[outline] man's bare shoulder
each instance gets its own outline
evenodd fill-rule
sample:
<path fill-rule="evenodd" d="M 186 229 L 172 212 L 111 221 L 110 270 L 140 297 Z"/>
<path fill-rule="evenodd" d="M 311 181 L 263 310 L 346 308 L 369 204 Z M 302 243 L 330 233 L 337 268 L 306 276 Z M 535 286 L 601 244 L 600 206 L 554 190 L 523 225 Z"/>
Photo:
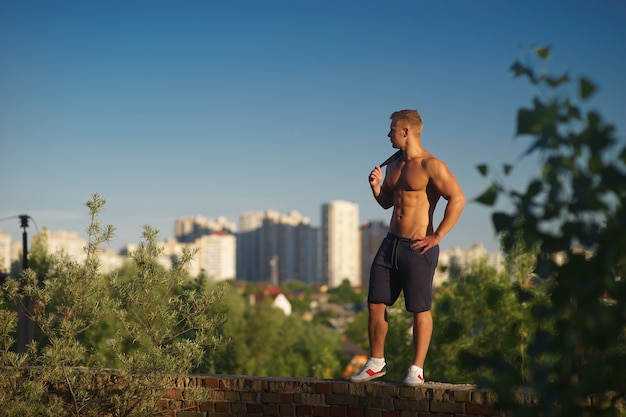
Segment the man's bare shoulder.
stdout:
<path fill-rule="evenodd" d="M 438 158 L 434 155 L 430 153 L 429 153 L 423 157 L 422 161 L 422 165 L 425 169 L 434 170 L 447 169 L 447 164 L 446 166 L 445 162 Z"/>

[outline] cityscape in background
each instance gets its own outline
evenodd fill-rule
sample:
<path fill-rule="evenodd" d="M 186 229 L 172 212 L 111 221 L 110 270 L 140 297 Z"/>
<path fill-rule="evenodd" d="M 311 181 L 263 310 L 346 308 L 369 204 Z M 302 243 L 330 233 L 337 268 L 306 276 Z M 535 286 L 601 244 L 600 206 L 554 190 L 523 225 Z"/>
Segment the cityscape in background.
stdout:
<path fill-rule="evenodd" d="M 216 281 L 235 280 L 279 285 L 293 280 L 312 285 L 334 288 L 348 280 L 353 287 L 368 287 L 370 264 L 382 240 L 388 232 L 388 223 L 379 220 L 360 223 L 358 205 L 349 201 L 336 200 L 321 205 L 321 227 L 313 227 L 309 218 L 294 210 L 284 215 L 273 210 L 244 212 L 239 217 L 238 226 L 222 217 L 212 220 L 199 216 L 174 219 L 174 237 L 158 243 L 165 249 L 158 261 L 167 269 L 179 259 L 185 248 L 198 250 L 187 271 L 192 278 L 202 275 Z M 482 244 L 478 243 L 469 248 L 451 248 L 441 252 L 434 280 L 435 287 L 449 279 L 450 271 L 462 270 L 482 259 L 489 265 L 499 269 L 503 267 L 502 253 L 488 253 Z M 48 254 L 64 254 L 78 262 L 84 262 L 86 241 L 75 231 L 51 231 L 44 228 L 36 233 L 43 236 Z M 19 263 L 23 256 L 22 241 L 12 241 L 10 234 L 0 233 L 0 273 L 9 273 L 13 264 Z M 105 248 L 99 255 L 103 274 L 118 270 L 138 247 L 138 243 L 128 243 L 120 252 Z"/>

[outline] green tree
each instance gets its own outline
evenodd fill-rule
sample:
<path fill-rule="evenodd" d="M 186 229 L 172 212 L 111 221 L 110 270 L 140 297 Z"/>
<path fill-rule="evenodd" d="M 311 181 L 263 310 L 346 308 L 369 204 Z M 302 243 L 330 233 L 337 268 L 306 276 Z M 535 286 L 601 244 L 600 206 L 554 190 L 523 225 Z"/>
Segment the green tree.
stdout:
<path fill-rule="evenodd" d="M 366 299 L 366 295 L 359 290 L 355 290 L 348 279 L 344 279 L 340 285 L 334 288 L 329 289 L 330 299 L 329 297 L 329 302 L 333 302 L 338 304 L 346 308 L 352 308 L 355 306 L 361 305 Z"/>
<path fill-rule="evenodd" d="M 530 254 L 537 247 L 534 275 L 546 288 L 550 303 L 542 307 L 540 302 L 532 311 L 535 322 L 550 324 L 554 330 L 539 328 L 533 335 L 524 355 L 529 368 L 528 384 L 536 394 L 535 402 L 519 404 L 512 400 L 512 390 L 519 379 L 519 370 L 493 357 L 480 357 L 477 362 L 495 370 L 494 388 L 498 391 L 501 407 L 512 415 L 564 415 L 568 416 L 615 415 L 618 395 L 606 395 L 611 392 L 624 393 L 626 389 L 626 283 L 624 277 L 626 261 L 626 173 L 626 146 L 617 147 L 614 127 L 604 121 L 598 112 L 583 107 L 596 90 L 595 85 L 585 77 L 577 79 L 577 93 L 570 93 L 571 80 L 568 74 L 554 76 L 544 71 L 537 72 L 532 66 L 517 62 L 511 67 L 516 77 L 523 76 L 541 90 L 541 96 L 535 97 L 530 107 L 519 109 L 517 116 L 517 135 L 533 139 L 525 155 L 539 154 L 542 164 L 540 173 L 521 191 L 507 189 L 501 180 L 495 180 L 477 200 L 491 206 L 499 196 L 507 197 L 513 206 L 512 212 L 496 211 L 493 215 L 494 226 L 503 236 L 504 251 L 511 251 L 519 237 Z M 519 290 L 520 302 L 533 302 L 538 296 L 531 292 Z M 536 53 L 541 61 L 549 58 L 550 48 L 537 48 Z M 485 176 L 490 171 L 485 164 L 478 168 Z M 505 175 L 511 171 L 511 166 L 504 166 Z"/>
<path fill-rule="evenodd" d="M 303 314 L 311 311 L 311 306 L 313 290 L 311 286 L 296 280 L 291 280 L 280 285 L 281 289 L 287 296 L 292 306 L 294 312 L 301 314 Z"/>
<path fill-rule="evenodd" d="M 518 281 L 512 277 L 510 268 L 501 272 L 488 265 L 484 259 L 475 263 L 459 277 L 437 288 L 433 303 L 433 314 L 436 320 L 428 361 L 429 376 L 435 380 L 459 383 L 478 383 L 482 381 L 494 381 L 493 369 L 487 366 L 477 367 L 467 360 L 474 356 L 497 357 L 508 366 L 518 371 L 515 383 L 522 384 L 528 372 L 525 356 L 525 350 L 529 342 L 528 336 L 536 326 L 532 318 L 530 304 L 518 302 L 517 295 L 520 290 Z M 541 293 L 540 289 L 523 287 L 528 291 Z M 519 258 L 516 264 L 515 270 L 522 268 Z M 537 303 L 542 298 L 538 296 Z"/>
<path fill-rule="evenodd" d="M 355 343 L 360 347 L 369 353 L 370 344 L 369 346 L 368 329 L 368 312 L 366 308 L 356 314 L 353 319 L 347 326 L 344 332 L 344 334 L 347 338 Z"/>
<path fill-rule="evenodd" d="M 264 376 L 316 377 L 325 378 L 335 377 L 340 374 L 343 361 L 341 339 L 339 334 L 320 324 L 305 321 L 294 315 L 287 316 L 280 310 L 272 306 L 270 299 L 266 298 L 250 305 L 249 296 L 245 294 L 227 298 L 228 318 L 224 324 L 224 336 L 229 338 L 232 342 L 220 355 L 214 364 L 215 372 L 249 375 Z"/>

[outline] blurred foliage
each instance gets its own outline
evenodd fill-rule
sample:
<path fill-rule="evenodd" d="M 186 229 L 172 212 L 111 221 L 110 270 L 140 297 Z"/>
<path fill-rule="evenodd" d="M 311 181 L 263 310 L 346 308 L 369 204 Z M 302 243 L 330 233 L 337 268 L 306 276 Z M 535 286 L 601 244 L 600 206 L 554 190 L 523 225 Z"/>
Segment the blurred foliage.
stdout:
<path fill-rule="evenodd" d="M 353 309 L 363 304 L 366 300 L 367 296 L 366 292 L 363 292 L 352 287 L 351 283 L 348 279 L 344 279 L 340 285 L 334 288 L 331 288 L 327 291 L 330 295 L 329 301 L 349 309 Z"/>
<path fill-rule="evenodd" d="M 512 281 L 507 271 L 499 272 L 483 260 L 476 263 L 460 277 L 439 287 L 435 293 L 433 313 L 437 319 L 428 360 L 429 377 L 440 381 L 453 381 L 457 383 L 475 383 L 485 380 L 492 380 L 494 370 L 488 366 L 477 367 L 467 362 L 468 355 L 498 356 L 506 365 L 519 370 L 519 383 L 523 383 L 523 376 L 528 372 L 523 352 L 528 343 L 528 336 L 536 327 L 531 318 L 529 306 L 516 301 L 517 284 Z"/>
<path fill-rule="evenodd" d="M 520 370 L 493 354 L 473 356 L 473 365 L 494 369 L 494 379 L 489 385 L 497 390 L 502 408 L 512 416 L 595 416 L 616 415 L 617 403 L 626 391 L 626 283 L 624 279 L 626 260 L 626 147 L 615 138 L 615 128 L 604 121 L 597 111 L 583 109 L 596 90 L 594 83 L 583 77 L 575 81 L 567 74 L 553 76 L 545 71 L 535 71 L 534 66 L 515 62 L 511 68 L 516 77 L 526 77 L 540 92 L 529 107 L 519 109 L 517 116 L 517 136 L 530 138 L 532 142 L 523 156 L 539 155 L 542 165 L 539 174 L 530 180 L 526 189 L 521 191 L 508 189 L 501 179 L 496 179 L 477 200 L 492 207 L 499 197 L 507 198 L 513 208 L 510 212 L 495 211 L 492 224 L 503 237 L 503 249 L 507 254 L 519 243 L 530 253 L 536 253 L 533 270 L 537 284 L 544 286 L 549 303 L 532 308 L 532 319 L 539 323 L 549 323 L 549 329 L 539 329 L 529 335 L 531 341 L 524 350 L 527 378 L 520 378 Z M 512 398 L 512 390 L 521 381 L 533 391 L 533 398 L 521 405 Z M 519 303 L 534 304 L 539 294 L 525 289 L 518 294 Z M 537 48 L 536 55 L 541 62 L 550 57 L 550 48 Z M 481 165 L 478 171 L 489 176 L 489 166 Z M 504 166 L 505 178 L 512 170 L 511 166 Z M 567 89 L 574 83 L 574 93 Z"/>
<path fill-rule="evenodd" d="M 341 337 L 336 331 L 319 323 L 303 320 L 298 314 L 286 315 L 272 304 L 272 297 L 259 294 L 249 282 L 246 291 L 241 294 L 231 288 L 225 300 L 225 309 L 227 317 L 223 328 L 224 336 L 230 339 L 230 344 L 202 364 L 197 371 L 213 373 L 264 376 L 278 376 L 332 378 L 341 375 L 342 366 L 347 360 L 343 356 L 343 346 Z M 249 295 L 254 295 L 256 301 L 251 305 Z M 292 283 L 287 288 L 293 288 Z"/>

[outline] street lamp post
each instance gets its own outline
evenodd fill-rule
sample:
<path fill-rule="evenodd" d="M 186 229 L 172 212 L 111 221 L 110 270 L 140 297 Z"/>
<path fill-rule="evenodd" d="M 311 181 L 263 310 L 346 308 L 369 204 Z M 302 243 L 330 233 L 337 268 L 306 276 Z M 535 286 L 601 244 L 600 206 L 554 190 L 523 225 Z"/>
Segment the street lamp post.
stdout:
<path fill-rule="evenodd" d="M 18 330 L 17 351 L 21 353 L 26 352 L 27 345 L 34 340 L 34 324 L 31 318 L 34 310 L 34 303 L 32 297 L 27 296 L 23 296 L 21 301 L 18 305 Z M 28 219 L 31 217 L 27 215 L 19 215 L 21 226 L 23 229 L 23 238 L 22 271 L 24 271 L 28 268 L 28 246 L 27 235 Z M 20 284 L 23 289 L 24 283 L 24 278 L 23 277 Z"/>

